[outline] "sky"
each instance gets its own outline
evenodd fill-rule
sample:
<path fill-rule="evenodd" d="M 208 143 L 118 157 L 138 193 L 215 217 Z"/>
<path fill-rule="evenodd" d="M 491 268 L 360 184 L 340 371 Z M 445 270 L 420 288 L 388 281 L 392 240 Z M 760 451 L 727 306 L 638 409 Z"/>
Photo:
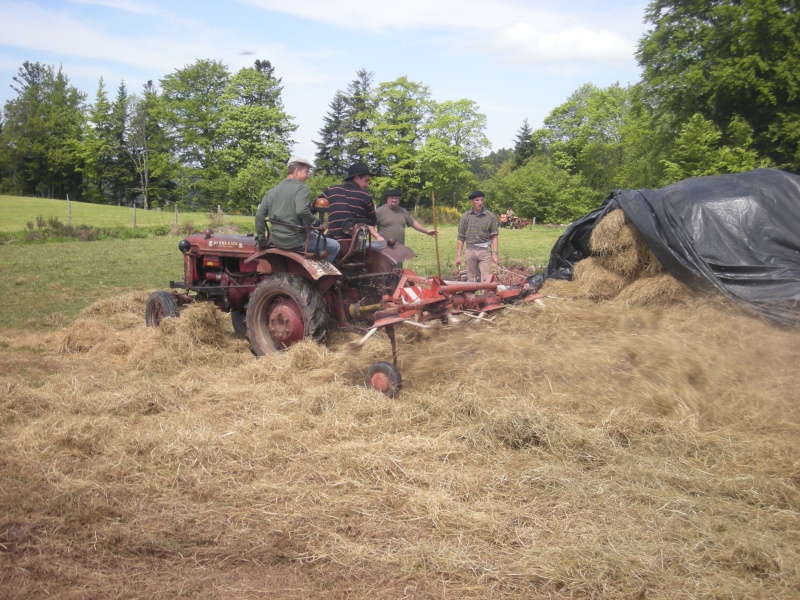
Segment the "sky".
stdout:
<path fill-rule="evenodd" d="M 345 90 L 360 68 L 373 72 L 375 85 L 402 77 L 428 86 L 435 101 L 470 99 L 487 118 L 487 135 L 494 150 L 512 147 L 525 118 L 532 129 L 540 128 L 548 114 L 586 82 L 603 87 L 636 83 L 641 73 L 634 56 L 638 42 L 648 29 L 643 20 L 647 2 L 628 0 L 395 0 L 0 0 L 0 104 L 17 97 L 10 84 L 25 60 L 60 67 L 73 86 L 86 93 L 88 103 L 93 103 L 101 76 L 112 101 L 122 80 L 130 93 L 139 93 L 144 83 L 158 80 L 200 59 L 220 60 L 233 73 L 259 59 L 270 61 L 282 82 L 284 106 L 298 127 L 292 152 L 313 160 L 319 131 L 337 90 Z"/>

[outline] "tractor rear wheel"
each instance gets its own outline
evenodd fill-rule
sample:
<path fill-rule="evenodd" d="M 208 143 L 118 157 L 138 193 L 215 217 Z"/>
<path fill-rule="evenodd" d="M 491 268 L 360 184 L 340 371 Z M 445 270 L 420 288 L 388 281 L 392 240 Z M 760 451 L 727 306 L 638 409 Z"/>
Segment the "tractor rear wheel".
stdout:
<path fill-rule="evenodd" d="M 171 293 L 164 291 L 156 291 L 151 294 L 147 300 L 145 314 L 145 319 L 147 327 L 158 327 L 164 318 L 169 317 L 175 317 L 179 316 L 178 306 Z"/>
<path fill-rule="evenodd" d="M 247 332 L 246 314 L 244 311 L 231 310 L 230 313 L 232 325 L 236 336 L 242 339 L 246 338 Z"/>
<path fill-rule="evenodd" d="M 298 276 L 282 273 L 266 277 L 258 286 L 249 299 L 246 314 L 247 335 L 251 350 L 257 357 L 278 351 L 284 350 L 303 339 L 311 339 L 318 342 L 324 338 L 328 319 L 327 308 L 323 299 L 312 283 Z"/>
<path fill-rule="evenodd" d="M 371 365 L 367 371 L 365 378 L 365 386 L 372 389 L 379 391 L 389 397 L 393 397 L 399 391 L 402 386 L 402 380 L 399 370 L 391 363 L 381 361 Z"/>

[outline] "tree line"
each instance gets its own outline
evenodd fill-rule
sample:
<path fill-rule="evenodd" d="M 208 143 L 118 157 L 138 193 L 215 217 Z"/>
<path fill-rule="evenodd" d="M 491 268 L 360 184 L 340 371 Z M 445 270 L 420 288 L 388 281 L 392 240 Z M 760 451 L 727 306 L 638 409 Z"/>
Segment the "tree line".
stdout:
<path fill-rule="evenodd" d="M 627 86 L 581 85 L 534 130 L 525 120 L 517 132 L 514 147 L 487 153 L 486 117 L 471 99 L 435 101 L 428 86 L 404 77 L 378 84 L 366 68 L 332 98 L 317 137 L 314 176 L 308 181 L 314 192 L 343 177 L 352 161 L 367 162 L 375 174 L 373 192 L 397 186 L 411 204 L 429 206 L 432 192 L 441 206 L 465 207 L 467 194 L 477 186 L 485 190 L 490 206 L 547 222 L 568 222 L 596 206 L 614 188 L 656 188 L 684 178 L 770 167 L 800 172 L 800 23 L 796 0 L 718 0 L 711 3 L 655 0 L 646 9 L 645 20 L 651 27 L 639 42 L 636 57 L 642 69 L 642 80 Z M 17 96 L 5 103 L 0 121 L 0 192 L 130 205 L 134 201 L 145 208 L 177 204 L 200 210 L 220 205 L 228 212 L 251 213 L 264 191 L 284 177 L 296 124 L 283 105 L 281 80 L 267 59 L 232 74 L 220 61 L 199 60 L 131 94 L 122 81 L 112 99 L 101 78 L 93 104 L 71 84 L 60 68 L 25 61 L 11 85 Z"/>

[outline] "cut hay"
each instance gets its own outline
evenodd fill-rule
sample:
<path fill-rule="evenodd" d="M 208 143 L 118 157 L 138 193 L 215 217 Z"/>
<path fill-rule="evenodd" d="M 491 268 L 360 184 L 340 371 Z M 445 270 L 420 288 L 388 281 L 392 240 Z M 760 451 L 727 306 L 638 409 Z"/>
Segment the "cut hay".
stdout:
<path fill-rule="evenodd" d="M 65 331 L 59 346 L 59 351 L 63 353 L 84 353 L 88 352 L 101 343 L 112 334 L 111 328 L 102 322 L 90 320 L 80 319 L 76 321 Z"/>
<path fill-rule="evenodd" d="M 416 337 L 413 343 L 398 329 L 403 392 L 392 400 L 362 386 L 364 370 L 375 360 L 392 360 L 388 338 L 376 334 L 356 353 L 346 347 L 357 334 L 333 331 L 326 346 L 304 341 L 281 353 L 255 359 L 244 341 L 235 339 L 226 315 L 207 303 L 190 306 L 158 328 L 128 327 L 111 312 L 96 318 L 85 314 L 64 331 L 0 339 L 0 566 L 0 597 L 127 597 L 170 598 L 402 598 L 552 598 L 793 597 L 800 584 L 800 497 L 796 451 L 800 438 L 800 332 L 776 328 L 725 303 L 669 292 L 669 282 L 640 277 L 609 303 L 551 297 L 495 313 L 493 321 L 470 320 Z M 635 301 L 623 295 L 641 286 Z"/>
<path fill-rule="evenodd" d="M 150 293 L 146 291 L 140 291 L 108 297 L 98 301 L 81 311 L 81 317 L 108 322 L 115 327 L 129 329 L 140 326 L 145 312 L 146 303 Z"/>

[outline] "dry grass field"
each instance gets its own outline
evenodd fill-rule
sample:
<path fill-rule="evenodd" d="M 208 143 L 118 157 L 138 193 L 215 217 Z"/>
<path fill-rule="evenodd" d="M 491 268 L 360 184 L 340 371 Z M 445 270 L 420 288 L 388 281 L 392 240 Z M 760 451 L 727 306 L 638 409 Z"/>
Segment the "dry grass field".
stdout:
<path fill-rule="evenodd" d="M 389 342 L 376 336 L 359 352 L 346 351 L 344 334 L 332 334 L 325 347 L 303 342 L 284 353 L 256 360 L 234 335 L 228 317 L 209 306 L 193 306 L 155 331 L 143 326 L 146 291 L 113 295 L 90 306 L 65 328 L 0 335 L 0 592 L 2 598 L 797 598 L 800 594 L 800 331 L 780 329 L 715 297 L 696 297 L 652 264 L 632 237 L 624 248 L 597 247 L 598 257 L 581 262 L 574 282 L 548 282 L 543 301 L 510 307 L 490 323 L 473 321 L 400 344 L 404 391 L 392 401 L 362 386 L 363 372 L 371 362 L 389 358 Z M 621 255 L 638 251 L 638 267 Z"/>

